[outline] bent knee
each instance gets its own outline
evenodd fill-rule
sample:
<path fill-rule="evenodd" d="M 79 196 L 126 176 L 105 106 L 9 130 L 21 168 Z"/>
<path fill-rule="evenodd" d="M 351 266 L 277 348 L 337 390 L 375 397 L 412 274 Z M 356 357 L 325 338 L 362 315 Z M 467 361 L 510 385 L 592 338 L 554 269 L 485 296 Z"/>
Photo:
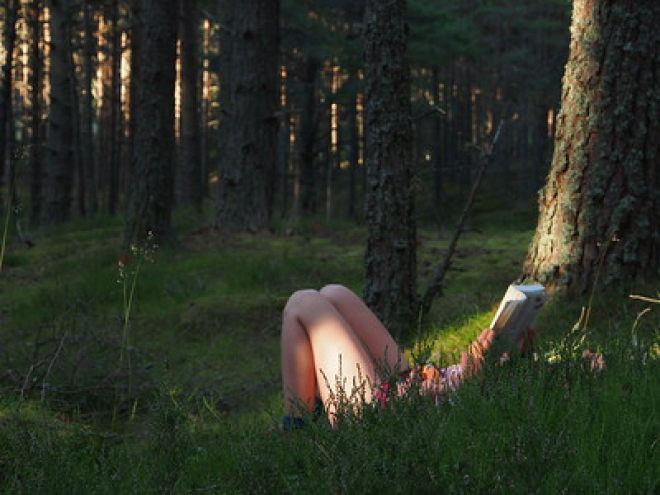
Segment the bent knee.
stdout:
<path fill-rule="evenodd" d="M 333 304 L 336 306 L 344 306 L 347 304 L 353 304 L 357 300 L 361 300 L 357 294 L 347 287 L 339 284 L 331 284 L 321 288 L 321 294 L 329 300 Z"/>
<path fill-rule="evenodd" d="M 339 284 L 330 284 L 323 287 L 320 291 L 320 293 L 334 303 L 340 302 L 347 299 L 347 298 L 356 297 L 356 296 L 351 290 L 344 286 Z"/>
<path fill-rule="evenodd" d="M 283 310 L 284 313 L 292 313 L 301 311 L 304 308 L 316 302 L 321 296 L 317 290 L 311 289 L 301 289 L 303 290 L 298 290 L 291 294 Z"/>

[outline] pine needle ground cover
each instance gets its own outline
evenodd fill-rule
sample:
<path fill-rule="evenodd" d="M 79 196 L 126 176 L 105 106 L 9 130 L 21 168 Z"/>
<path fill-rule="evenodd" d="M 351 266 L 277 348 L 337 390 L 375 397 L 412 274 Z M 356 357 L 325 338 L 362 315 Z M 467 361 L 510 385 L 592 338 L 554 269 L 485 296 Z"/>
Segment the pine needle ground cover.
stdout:
<path fill-rule="evenodd" d="M 459 391 L 450 404 L 439 409 L 414 393 L 383 410 L 366 406 L 359 419 L 346 414 L 334 429 L 321 420 L 288 435 L 280 431 L 279 313 L 291 291 L 338 281 L 361 291 L 363 232 L 351 226 L 323 227 L 311 224 L 290 235 L 219 237 L 209 231 L 183 231 L 179 249 L 157 248 L 122 254 L 117 243 L 121 226 L 108 221 L 73 225 L 68 230 L 37 237 L 31 250 L 9 241 L 0 280 L 1 370 L 0 437 L 0 484 L 6 493 L 410 493 L 480 492 L 517 493 L 570 491 L 652 493 L 660 489 L 660 411 L 658 305 L 619 292 L 574 302 L 554 301 L 539 319 L 537 360 L 486 369 L 483 380 L 474 380 Z M 491 311 L 517 272 L 531 233 L 525 222 L 510 222 L 508 227 L 487 222 L 464 236 L 441 298 L 436 301 L 430 320 L 414 330 L 406 351 L 419 360 L 430 356 L 447 363 L 490 321 Z M 449 234 L 421 231 L 419 253 L 421 286 L 442 257 Z M 608 367 L 601 373 L 588 372 L 578 356 L 587 348 L 605 353 Z M 657 299 L 657 287 L 645 287 L 639 292 Z"/>

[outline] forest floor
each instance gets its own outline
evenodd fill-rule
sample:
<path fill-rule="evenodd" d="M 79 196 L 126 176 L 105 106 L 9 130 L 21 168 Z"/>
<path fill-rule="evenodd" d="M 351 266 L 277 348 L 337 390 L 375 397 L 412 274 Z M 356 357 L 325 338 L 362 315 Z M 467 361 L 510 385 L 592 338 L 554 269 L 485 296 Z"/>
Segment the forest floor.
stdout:
<path fill-rule="evenodd" d="M 280 433 L 279 319 L 288 295 L 298 289 L 340 282 L 361 292 L 364 231 L 353 225 L 318 222 L 279 226 L 275 235 L 219 237 L 212 229 L 193 229 L 189 221 L 181 220 L 178 248 L 150 247 L 123 254 L 118 246 L 122 228 L 115 219 L 74 223 L 62 229 L 35 232 L 31 249 L 10 236 L 0 277 L 1 379 L 3 398 L 0 407 L 0 478 L 3 491 L 65 493 L 147 493 L 151 492 L 286 493 L 406 492 L 413 488 L 429 493 L 460 491 L 526 492 L 599 487 L 601 491 L 652 491 L 660 488 L 660 469 L 649 461 L 660 451 L 660 386 L 655 378 L 659 370 L 660 308 L 619 291 L 580 301 L 554 301 L 539 318 L 539 363 L 555 362 L 554 366 L 512 366 L 507 371 L 495 371 L 487 386 L 465 386 L 456 403 L 440 414 L 423 401 L 410 398 L 384 412 L 367 412 L 360 422 L 348 419 L 335 429 L 321 422 L 293 435 Z M 405 350 L 416 360 L 432 353 L 448 364 L 488 322 L 507 285 L 518 276 L 534 223 L 529 213 L 483 213 L 462 238 L 441 298 L 437 299 L 427 324 L 411 331 Z M 421 228 L 418 255 L 421 291 L 444 255 L 451 231 Z M 605 352 L 609 366 L 603 376 L 580 376 L 578 355 L 584 347 Z M 641 287 L 638 293 L 657 298 L 657 287 Z M 572 423 L 586 416 L 592 422 L 583 427 Z M 602 459 L 601 450 L 620 452 Z"/>

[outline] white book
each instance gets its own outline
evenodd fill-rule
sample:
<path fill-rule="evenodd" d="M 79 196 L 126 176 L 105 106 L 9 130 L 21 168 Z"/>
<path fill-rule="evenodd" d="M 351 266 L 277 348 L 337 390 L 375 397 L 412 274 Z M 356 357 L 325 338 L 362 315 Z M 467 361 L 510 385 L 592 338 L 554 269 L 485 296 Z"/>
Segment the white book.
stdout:
<path fill-rule="evenodd" d="M 492 321 L 491 326 L 495 333 L 509 336 L 515 341 L 530 327 L 540 310 L 549 298 L 544 286 L 540 284 L 526 285 L 521 285 L 511 284 L 508 288 Z"/>

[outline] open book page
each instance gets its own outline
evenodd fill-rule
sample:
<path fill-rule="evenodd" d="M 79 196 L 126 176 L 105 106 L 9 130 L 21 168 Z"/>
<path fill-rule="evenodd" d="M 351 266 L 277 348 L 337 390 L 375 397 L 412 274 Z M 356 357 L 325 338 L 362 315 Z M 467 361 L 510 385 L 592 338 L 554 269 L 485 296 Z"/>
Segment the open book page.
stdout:
<path fill-rule="evenodd" d="M 491 328 L 497 333 L 508 335 L 516 339 L 530 326 L 549 297 L 545 291 L 545 287 L 539 284 L 529 285 L 516 285 L 512 284 L 508 288 L 491 324 Z"/>

